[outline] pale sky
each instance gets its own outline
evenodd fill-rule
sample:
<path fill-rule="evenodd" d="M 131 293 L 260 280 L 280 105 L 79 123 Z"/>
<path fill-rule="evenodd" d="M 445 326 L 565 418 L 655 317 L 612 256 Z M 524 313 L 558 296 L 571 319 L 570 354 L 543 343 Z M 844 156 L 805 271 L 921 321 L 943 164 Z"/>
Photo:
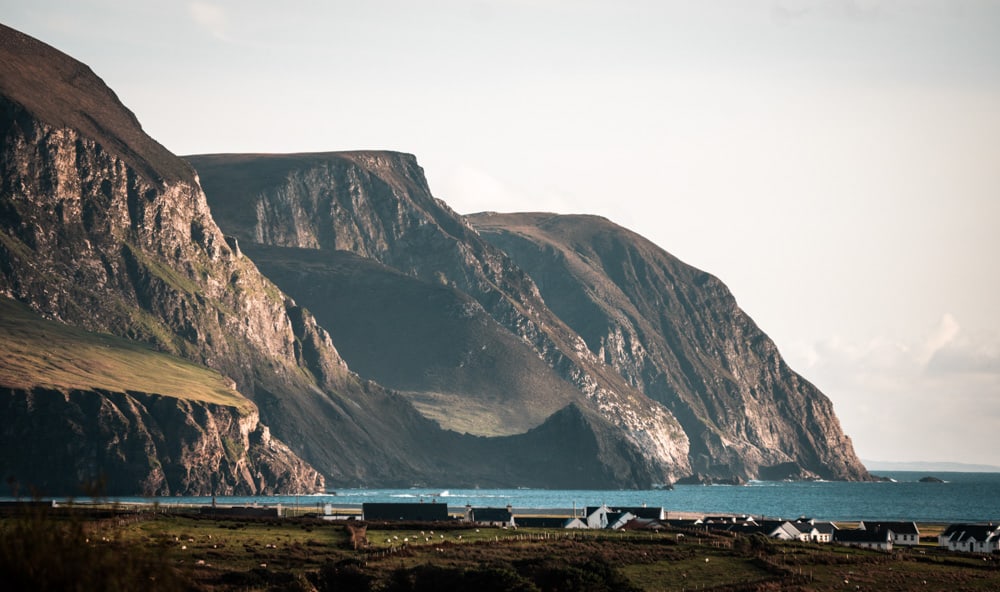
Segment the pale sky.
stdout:
<path fill-rule="evenodd" d="M 876 460 L 956 461 L 1000 465 L 1000 451 L 990 443 L 1000 431 L 1000 227 L 1000 2 L 993 0 L 640 0 L 460 0 L 272 1 L 0 0 L 0 20 L 85 62 L 114 89 L 153 137 L 177 154 L 388 149 L 415 153 L 435 194 L 461 213 L 492 210 L 599 214 L 638 232 L 676 256 L 723 279 L 743 307 L 775 341 L 791 366 L 827 393 L 861 457 Z"/>

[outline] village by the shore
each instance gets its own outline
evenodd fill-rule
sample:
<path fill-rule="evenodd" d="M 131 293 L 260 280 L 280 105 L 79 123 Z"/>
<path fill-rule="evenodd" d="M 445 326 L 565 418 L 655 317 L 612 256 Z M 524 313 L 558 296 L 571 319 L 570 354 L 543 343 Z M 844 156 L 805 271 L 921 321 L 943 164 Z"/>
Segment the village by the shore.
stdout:
<path fill-rule="evenodd" d="M 325 503 L 312 506 L 295 506 L 263 503 L 250 506 L 237 506 L 210 504 L 183 507 L 175 506 L 172 511 L 194 512 L 203 515 L 254 518 L 302 517 L 333 521 L 362 521 L 372 523 L 464 523 L 471 527 L 509 530 L 526 529 L 577 529 L 651 532 L 673 532 L 679 537 L 704 532 L 749 536 L 757 535 L 778 540 L 841 545 L 888 552 L 898 548 L 913 548 L 934 544 L 939 548 L 958 553 L 989 554 L 1000 553 L 1000 525 L 991 522 L 935 524 L 936 537 L 922 536 L 918 522 L 864 520 L 853 522 L 833 522 L 802 516 L 790 519 L 742 514 L 709 515 L 650 506 L 611 506 L 607 504 L 577 508 L 534 508 L 451 506 L 436 500 L 425 502 L 339 504 Z M 0 509 L 9 511 L 26 503 L 57 507 L 66 502 L 50 501 L 36 502 L 0 502 Z M 139 512 L 145 504 L 133 504 Z"/>
<path fill-rule="evenodd" d="M 689 512 L 671 512 L 661 507 L 635 506 L 591 506 L 569 512 L 560 509 L 515 511 L 512 507 L 475 507 L 468 505 L 458 512 L 452 511 L 445 503 L 362 503 L 361 519 L 368 521 L 441 521 L 458 519 L 477 526 L 510 529 L 527 528 L 598 529 L 637 531 L 708 531 L 747 535 L 759 535 L 780 540 L 835 544 L 890 552 L 896 547 L 916 547 L 922 542 L 919 525 L 912 521 L 861 521 L 853 528 L 840 528 L 836 523 L 805 517 L 790 519 L 745 515 L 701 515 Z M 955 552 L 990 554 L 1000 552 L 1000 525 L 987 523 L 949 523 L 937 537 L 937 546 Z M 349 517 L 345 515 L 337 516 L 332 507 L 325 509 L 324 517 L 331 519 Z"/>

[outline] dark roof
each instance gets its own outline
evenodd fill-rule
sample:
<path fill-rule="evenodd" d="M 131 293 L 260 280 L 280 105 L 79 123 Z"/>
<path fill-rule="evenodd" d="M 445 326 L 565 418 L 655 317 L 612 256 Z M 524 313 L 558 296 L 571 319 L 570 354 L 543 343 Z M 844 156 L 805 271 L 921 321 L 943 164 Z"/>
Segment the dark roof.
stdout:
<path fill-rule="evenodd" d="M 737 522 L 736 516 L 707 516 L 703 518 L 703 522 L 708 523 L 708 522 L 719 523 L 728 523 L 732 524 Z"/>
<path fill-rule="evenodd" d="M 365 503 L 361 506 L 364 520 L 405 521 L 444 521 L 449 519 L 447 504 L 439 503 Z"/>
<path fill-rule="evenodd" d="M 997 533 L 998 527 L 991 524 L 960 524 L 949 526 L 941 535 L 946 536 L 951 540 L 958 542 L 970 540 L 984 541 L 992 535 Z"/>
<path fill-rule="evenodd" d="M 546 517 L 524 516 L 517 516 L 515 522 L 518 527 L 535 528 L 564 528 L 568 522 L 574 519 L 570 517 Z"/>
<path fill-rule="evenodd" d="M 273 507 L 220 507 L 204 506 L 199 509 L 200 514 L 227 516 L 254 517 L 279 517 L 278 509 Z"/>
<path fill-rule="evenodd" d="M 641 506 L 637 507 L 625 506 L 616 506 L 610 509 L 616 512 L 627 512 L 638 518 L 652 519 L 657 520 L 662 516 L 663 511 L 661 507 L 651 507 Z"/>
<path fill-rule="evenodd" d="M 692 519 L 667 519 L 659 521 L 663 524 L 675 528 L 681 529 L 700 528 L 705 528 L 698 520 Z"/>
<path fill-rule="evenodd" d="M 767 529 L 763 526 L 759 524 L 749 523 L 742 523 L 738 524 L 719 524 L 713 525 L 715 530 L 725 530 L 730 532 L 748 535 L 756 534 L 758 533 L 767 535 L 774 531 L 774 528 Z"/>
<path fill-rule="evenodd" d="M 472 520 L 479 522 L 510 522 L 512 515 L 511 511 L 506 508 L 472 508 Z"/>
<path fill-rule="evenodd" d="M 884 530 L 890 530 L 896 534 L 910 534 L 919 535 L 919 531 L 915 522 L 887 522 L 865 521 L 861 524 L 865 530 L 871 530 L 875 531 Z"/>
<path fill-rule="evenodd" d="M 950 525 L 942 532 L 940 536 L 944 537 L 948 537 L 964 530 L 971 525 L 963 522 Z"/>
<path fill-rule="evenodd" d="M 648 518 L 635 517 L 623 526 L 623 529 L 628 530 L 654 530 L 656 531 L 661 530 L 665 527 L 657 520 Z"/>
<path fill-rule="evenodd" d="M 834 540 L 840 542 L 873 543 L 883 543 L 887 542 L 889 538 L 888 531 L 880 531 L 857 529 L 840 529 L 833 532 L 833 536 Z"/>
<path fill-rule="evenodd" d="M 819 533 L 826 534 L 831 534 L 837 531 L 838 529 L 834 523 L 828 522 L 816 522 L 812 525 Z"/>
<path fill-rule="evenodd" d="M 627 515 L 630 515 L 630 512 L 624 511 L 616 511 L 612 512 L 607 512 L 607 519 L 609 526 L 613 524 L 621 519 Z"/>
<path fill-rule="evenodd" d="M 713 523 L 708 525 L 708 528 L 715 530 L 725 530 L 731 532 L 744 534 L 748 535 L 758 533 L 769 535 L 787 522 L 783 520 L 762 520 L 758 522 L 741 522 L 735 523 L 729 522 Z"/>

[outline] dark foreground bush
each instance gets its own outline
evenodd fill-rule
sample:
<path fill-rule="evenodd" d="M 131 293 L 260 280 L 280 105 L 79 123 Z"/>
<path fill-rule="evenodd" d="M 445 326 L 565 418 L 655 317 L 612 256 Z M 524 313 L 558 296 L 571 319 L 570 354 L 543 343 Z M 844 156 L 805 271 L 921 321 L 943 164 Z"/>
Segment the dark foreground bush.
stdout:
<path fill-rule="evenodd" d="M 372 589 L 373 578 L 364 572 L 360 563 L 353 560 L 346 560 L 338 562 L 329 562 L 322 566 L 318 573 L 312 579 L 319 592 L 366 592 Z"/>
<path fill-rule="evenodd" d="M 108 541 L 89 535 L 82 521 L 64 516 L 54 516 L 44 511 L 32 510 L 21 515 L 5 519 L 0 524 L 0 579 L 5 590 L 60 591 L 86 591 L 101 590 L 111 592 L 137 590 L 148 592 L 170 591 L 187 589 L 185 582 L 154 549 L 123 545 L 113 540 Z"/>
<path fill-rule="evenodd" d="M 629 592 L 637 590 L 625 576 L 605 561 L 592 559 L 582 563 L 571 564 L 550 560 L 521 562 L 517 567 L 519 573 L 531 579 L 539 589 L 545 592 Z"/>
<path fill-rule="evenodd" d="M 424 565 L 413 568 L 396 570 L 384 592 L 463 592 L 471 590 L 477 592 L 538 592 L 538 588 L 511 569 L 487 567 L 474 569 L 449 568 L 431 565 Z"/>
<path fill-rule="evenodd" d="M 605 562 L 596 560 L 572 564 L 553 559 L 516 561 L 512 564 L 501 562 L 492 565 L 476 568 L 445 567 L 428 564 L 412 568 L 395 570 L 383 592 L 450 592 L 455 591 L 502 592 L 628 592 L 635 589 L 621 573 Z M 354 584 L 363 584 L 357 580 L 348 580 Z M 364 590 L 352 586 L 351 590 Z M 351 573 L 343 570 L 343 576 Z M 372 582 L 363 582 L 367 586 Z"/>

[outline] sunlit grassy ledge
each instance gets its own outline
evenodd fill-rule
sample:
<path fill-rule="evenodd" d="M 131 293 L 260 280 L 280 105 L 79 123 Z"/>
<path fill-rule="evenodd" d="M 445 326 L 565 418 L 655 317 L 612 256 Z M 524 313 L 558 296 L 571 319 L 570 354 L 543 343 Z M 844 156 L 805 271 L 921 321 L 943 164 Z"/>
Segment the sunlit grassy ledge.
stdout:
<path fill-rule="evenodd" d="M 170 355 L 155 351 L 141 344 L 103 334 L 94 333 L 42 318 L 22 304 L 0 297 L 0 386 L 17 389 L 46 388 L 63 391 L 92 389 L 114 392 L 156 394 L 169 397 L 235 407 L 244 413 L 253 410 L 253 404 L 237 391 L 232 381 L 213 371 Z"/>

